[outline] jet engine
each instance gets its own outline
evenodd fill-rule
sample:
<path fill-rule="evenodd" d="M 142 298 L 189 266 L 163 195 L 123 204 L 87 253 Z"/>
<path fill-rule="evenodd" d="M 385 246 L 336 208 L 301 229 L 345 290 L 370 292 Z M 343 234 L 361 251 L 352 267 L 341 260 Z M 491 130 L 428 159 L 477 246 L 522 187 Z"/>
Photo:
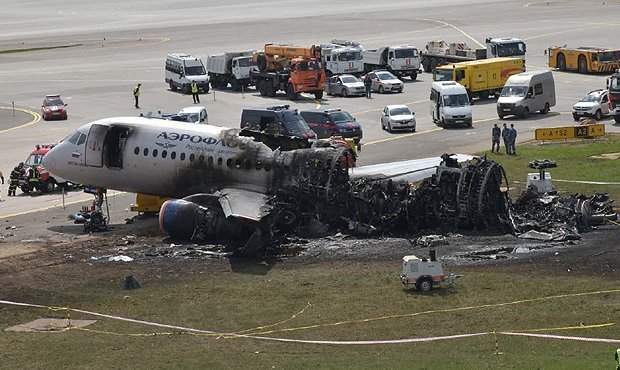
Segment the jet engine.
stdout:
<path fill-rule="evenodd" d="M 160 209 L 159 220 L 160 229 L 174 238 L 199 242 L 208 241 L 206 242 L 218 241 L 224 239 L 247 239 L 253 230 L 234 218 L 226 218 L 221 208 L 217 204 L 203 205 L 190 201 L 182 199 L 173 199 L 165 202 Z"/>

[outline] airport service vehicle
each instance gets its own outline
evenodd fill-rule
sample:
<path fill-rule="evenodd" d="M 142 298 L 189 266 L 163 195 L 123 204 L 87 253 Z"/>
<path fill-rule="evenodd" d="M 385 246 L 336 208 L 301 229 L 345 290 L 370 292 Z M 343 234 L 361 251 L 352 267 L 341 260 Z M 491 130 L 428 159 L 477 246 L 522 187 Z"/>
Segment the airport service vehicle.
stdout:
<path fill-rule="evenodd" d="M 404 83 L 393 74 L 385 70 L 376 70 L 368 73 L 372 81 L 371 90 L 378 92 L 382 94 L 388 92 L 394 92 L 401 93 L 404 88 Z"/>
<path fill-rule="evenodd" d="M 344 74 L 346 75 L 333 76 L 329 78 L 326 87 L 326 91 L 328 95 L 340 95 L 344 97 L 357 95 L 358 96 L 365 95 L 365 90 L 364 83 L 360 79 L 353 75 Z"/>
<path fill-rule="evenodd" d="M 598 121 L 602 119 L 602 117 L 610 114 L 610 109 L 609 94 L 608 90 L 599 89 L 590 92 L 572 106 L 572 114 L 575 121 L 579 121 L 580 118 L 585 117 L 593 117 Z"/>
<path fill-rule="evenodd" d="M 401 45 L 397 46 L 390 46 L 369 50 L 364 50 L 362 53 L 364 65 L 364 71 L 367 73 L 374 70 L 381 69 L 385 69 L 399 77 L 409 76 L 413 80 L 417 79 L 417 76 L 420 71 L 420 55 L 417 48 L 411 45 Z"/>
<path fill-rule="evenodd" d="M 204 124 L 208 124 L 208 114 L 206 108 L 203 106 L 191 106 L 183 108 L 179 111 L 178 115 L 187 115 L 190 121 L 194 123 Z"/>
<path fill-rule="evenodd" d="M 363 135 L 361 125 L 346 111 L 339 109 L 313 109 L 300 111 L 300 114 L 304 119 L 308 125 L 316 134 L 318 139 L 328 138 L 335 134 L 340 136 L 345 139 L 350 138 L 354 140 L 355 144 L 359 144 Z"/>
<path fill-rule="evenodd" d="M 250 51 L 228 52 L 221 54 L 208 56 L 207 61 L 207 70 L 212 88 L 225 88 L 230 84 L 233 90 L 240 90 L 248 87 L 251 83 L 250 70 L 257 67 L 252 58 L 255 50 Z"/>
<path fill-rule="evenodd" d="M 41 191 L 43 193 L 48 193 L 53 191 L 57 185 L 64 187 L 71 185 L 66 179 L 56 176 L 42 166 L 42 158 L 55 146 L 53 145 L 36 145 L 35 148 L 24 162 L 24 169 L 27 174 L 29 168 L 39 172 L 39 180 L 38 189 L 32 189 L 30 188 L 27 177 L 20 179 L 20 188 L 26 194 L 32 191 L 37 190 Z M 79 139 L 86 140 L 78 135 L 75 134 L 69 138 L 69 141 L 76 143 L 80 143 Z"/>
<path fill-rule="evenodd" d="M 209 79 L 201 59 L 184 53 L 172 53 L 167 55 L 165 65 L 165 82 L 169 84 L 170 90 L 175 91 L 178 89 L 187 94 L 191 93 L 191 85 L 194 80 L 199 89 L 206 93 L 209 91 Z"/>
<path fill-rule="evenodd" d="M 580 73 L 597 73 L 612 72 L 620 68 L 620 50 L 614 49 L 608 49 L 593 47 L 568 48 L 564 46 L 555 46 L 547 49 L 546 53 L 548 56 L 548 63 L 549 67 L 558 69 L 561 71 L 576 71 Z"/>
<path fill-rule="evenodd" d="M 436 258 L 435 250 L 430 250 L 430 259 L 423 258 L 419 258 L 414 255 L 404 256 L 403 259 L 403 271 L 400 277 L 402 283 L 406 286 L 410 284 L 414 284 L 417 290 L 425 292 L 429 291 L 435 286 L 447 280 L 448 276 L 444 275 L 442 264 Z"/>
<path fill-rule="evenodd" d="M 433 121 L 443 127 L 450 124 L 472 126 L 472 111 L 469 98 L 466 89 L 458 83 L 453 81 L 432 82 L 430 97 L 430 111 Z"/>
<path fill-rule="evenodd" d="M 61 119 L 66 120 L 68 117 L 67 108 L 67 104 L 62 100 L 58 94 L 54 94 L 52 95 L 46 95 L 41 107 L 41 116 L 44 120 L 57 119 Z"/>
<path fill-rule="evenodd" d="M 477 97 L 481 99 L 485 99 L 492 95 L 499 95 L 503 87 L 510 76 L 526 71 L 522 58 L 493 58 L 491 59 L 480 60 L 450 64 L 438 67 L 433 72 L 433 77 L 434 81 L 454 81 L 459 83 L 464 86 L 467 91 L 470 98 Z"/>
<path fill-rule="evenodd" d="M 416 125 L 415 112 L 411 111 L 409 107 L 405 105 L 388 105 L 383 108 L 380 121 L 382 129 L 391 133 L 396 130 L 410 130 L 415 133 Z"/>
<path fill-rule="evenodd" d="M 253 58 L 258 67 L 257 71 L 251 70 L 250 74 L 261 96 L 275 97 L 277 91 L 281 90 L 286 92 L 287 97 L 291 100 L 297 100 L 301 93 L 313 93 L 316 99 L 322 99 L 325 85 L 325 74 L 321 59 L 321 48 L 316 46 L 305 47 L 271 44 L 266 44 L 263 51 L 254 53 Z"/>
<path fill-rule="evenodd" d="M 296 109 L 290 109 L 290 105 L 283 105 L 264 108 L 253 108 L 243 109 L 241 116 L 241 121 L 240 128 L 261 132 L 272 135 L 277 135 L 301 138 L 306 139 L 315 139 L 316 135 Z"/>
<path fill-rule="evenodd" d="M 437 67 L 446 64 L 499 57 L 519 57 L 525 60 L 526 46 L 525 42 L 518 38 L 486 38 L 486 48 L 475 49 L 468 46 L 465 42 L 447 43 L 442 40 L 428 42 L 423 51 L 421 51 L 422 58 L 421 63 L 425 72 L 432 72 Z"/>
<path fill-rule="evenodd" d="M 607 81 L 607 88 L 609 92 L 609 99 L 610 103 L 609 106 L 610 110 L 610 114 L 613 116 L 616 123 L 620 123 L 620 72 L 616 71 Z"/>
<path fill-rule="evenodd" d="M 517 74 L 510 76 L 502 90 L 499 98 L 497 102 L 497 112 L 500 119 L 508 115 L 517 115 L 523 117 L 527 117 L 531 112 L 540 111 L 541 114 L 547 114 L 556 103 L 555 87 L 553 75 L 551 71 L 537 71 L 535 72 L 526 72 Z"/>
<path fill-rule="evenodd" d="M 325 67 L 327 77 L 340 74 L 362 74 L 364 70 L 364 65 L 362 55 L 362 48 L 360 44 L 353 41 L 339 40 L 332 40 L 332 43 L 322 44 L 321 47 L 321 51 L 322 61 Z"/>

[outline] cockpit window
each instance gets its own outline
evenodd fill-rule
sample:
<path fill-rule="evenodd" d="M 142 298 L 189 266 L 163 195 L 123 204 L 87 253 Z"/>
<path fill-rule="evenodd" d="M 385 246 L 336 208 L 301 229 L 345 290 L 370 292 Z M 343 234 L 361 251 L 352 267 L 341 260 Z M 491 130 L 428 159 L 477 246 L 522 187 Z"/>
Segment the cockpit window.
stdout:
<path fill-rule="evenodd" d="M 82 133 L 81 133 L 77 143 L 77 145 L 81 145 L 85 143 L 86 141 L 87 135 Z"/>
<path fill-rule="evenodd" d="M 76 145 L 77 145 L 78 140 L 80 137 L 81 133 L 76 131 L 70 138 L 68 141 L 73 144 Z"/>

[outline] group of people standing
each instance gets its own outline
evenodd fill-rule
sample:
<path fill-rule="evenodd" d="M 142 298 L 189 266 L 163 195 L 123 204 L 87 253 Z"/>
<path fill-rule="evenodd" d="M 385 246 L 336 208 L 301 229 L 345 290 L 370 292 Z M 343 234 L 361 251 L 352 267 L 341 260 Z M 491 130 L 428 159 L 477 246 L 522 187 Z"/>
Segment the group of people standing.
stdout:
<path fill-rule="evenodd" d="M 199 89 L 197 84 L 196 81 L 192 81 L 190 87 L 193 100 L 193 103 L 196 104 L 200 103 Z M 138 83 L 138 84 L 134 86 L 133 93 L 135 104 L 135 108 L 140 108 L 139 105 L 139 99 L 141 92 L 141 83 Z"/>
<path fill-rule="evenodd" d="M 503 140 L 505 146 L 506 154 L 511 155 L 516 155 L 516 146 L 517 130 L 512 123 L 509 128 L 505 122 L 503 125 L 503 129 L 500 129 L 496 123 L 492 130 L 492 152 L 499 153 L 500 147 L 500 136 Z"/>

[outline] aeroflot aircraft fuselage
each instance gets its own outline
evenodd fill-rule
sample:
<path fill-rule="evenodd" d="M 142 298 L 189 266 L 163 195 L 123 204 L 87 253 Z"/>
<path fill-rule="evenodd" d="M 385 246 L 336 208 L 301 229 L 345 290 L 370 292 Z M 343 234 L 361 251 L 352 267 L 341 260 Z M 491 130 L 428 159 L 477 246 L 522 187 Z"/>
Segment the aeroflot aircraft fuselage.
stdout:
<path fill-rule="evenodd" d="M 239 130 L 208 125 L 194 125 L 171 121 L 138 117 L 118 117 L 99 120 L 83 126 L 52 149 L 44 158 L 43 165 L 53 173 L 74 182 L 117 190 L 179 198 L 198 193 L 211 192 L 229 186 L 263 193 L 271 186 L 273 150 L 251 137 L 238 136 Z"/>

